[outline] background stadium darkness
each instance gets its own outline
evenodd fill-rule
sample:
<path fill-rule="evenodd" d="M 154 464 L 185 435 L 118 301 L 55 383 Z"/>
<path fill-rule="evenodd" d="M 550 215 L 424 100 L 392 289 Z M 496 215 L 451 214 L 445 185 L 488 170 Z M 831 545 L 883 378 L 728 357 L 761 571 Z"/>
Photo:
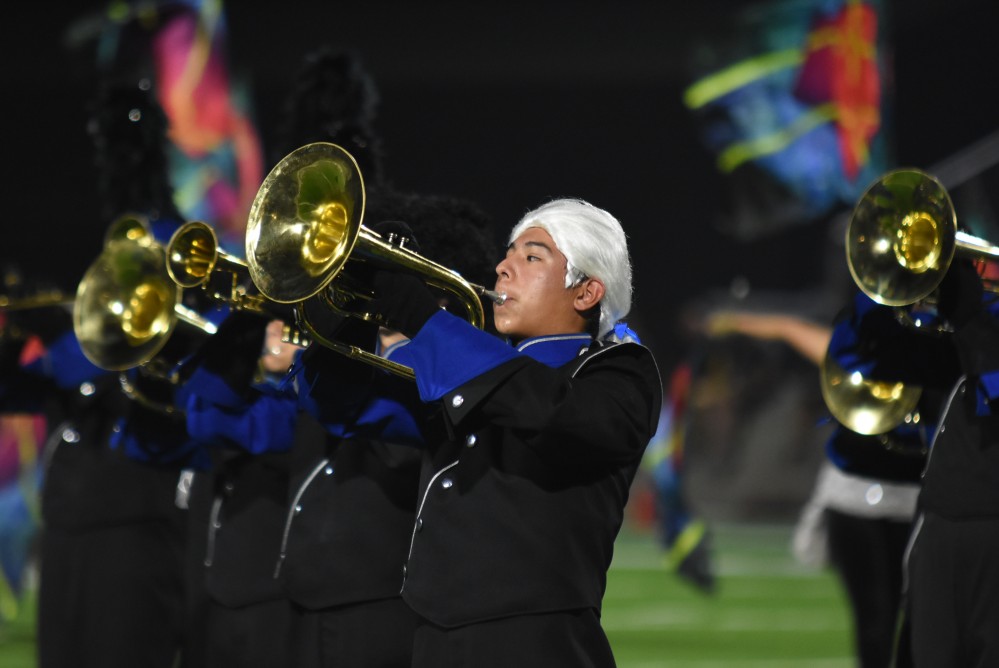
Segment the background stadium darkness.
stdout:
<path fill-rule="evenodd" d="M 231 71 L 250 80 L 258 126 L 266 143 L 292 75 L 305 54 L 322 45 L 356 48 L 382 95 L 377 127 L 385 142 L 387 175 L 399 188 L 471 198 L 493 217 L 501 234 L 525 211 L 552 196 L 580 196 L 616 214 L 630 234 L 636 268 L 636 318 L 665 370 L 674 362 L 678 308 L 693 296 L 745 279 L 754 291 L 795 290 L 822 282 L 825 267 L 817 258 L 829 243 L 829 231 L 820 225 L 802 226 L 752 241 L 738 241 L 712 225 L 721 185 L 683 104 L 685 39 L 717 14 L 739 6 L 734 2 L 575 2 L 571 3 L 465 2 L 407 3 L 288 0 L 278 3 L 227 2 Z M 2 259 L 18 261 L 29 275 L 49 275 L 70 290 L 98 253 L 107 221 L 97 220 L 90 147 L 85 131 L 85 104 L 93 90 L 94 74 L 89 52 L 63 48 L 68 28 L 105 6 L 104 2 L 24 3 L 18 20 L 5 20 L 2 25 L 5 171 Z M 994 37 L 999 7 L 993 0 L 896 0 L 889 2 L 894 66 L 892 127 L 898 163 L 926 168 L 994 131 L 998 120 L 994 78 L 998 63 Z"/>

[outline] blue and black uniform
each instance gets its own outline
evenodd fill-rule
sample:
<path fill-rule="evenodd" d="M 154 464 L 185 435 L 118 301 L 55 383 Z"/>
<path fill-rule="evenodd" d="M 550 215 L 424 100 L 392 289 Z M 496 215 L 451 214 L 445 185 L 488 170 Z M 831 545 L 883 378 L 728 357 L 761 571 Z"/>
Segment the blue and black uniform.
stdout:
<path fill-rule="evenodd" d="M 444 428 L 424 449 L 417 513 L 412 530 L 402 597 L 422 618 L 414 647 L 414 666 L 488 666 L 615 665 L 611 650 L 599 621 L 607 573 L 631 484 L 645 448 L 656 429 L 662 401 L 661 378 L 650 351 L 637 343 L 604 344 L 583 333 L 524 340 L 516 348 L 441 310 L 419 325 L 412 341 L 395 356 L 397 361 L 414 369 L 421 399 L 439 412 Z"/>
<path fill-rule="evenodd" d="M 122 380 L 169 405 L 183 404 L 174 387 L 141 376 L 137 369 L 120 374 L 101 370 L 87 360 L 73 332 L 68 330 L 47 345 L 46 353 L 27 366 L 6 374 L 0 383 L 5 410 L 40 410 L 47 418 L 50 435 L 46 449 L 47 465 L 42 490 L 41 566 L 38 629 L 39 666 L 173 666 L 184 640 L 183 563 L 186 513 L 176 504 L 178 482 L 195 455 L 181 419 L 128 398 L 122 390 Z"/>

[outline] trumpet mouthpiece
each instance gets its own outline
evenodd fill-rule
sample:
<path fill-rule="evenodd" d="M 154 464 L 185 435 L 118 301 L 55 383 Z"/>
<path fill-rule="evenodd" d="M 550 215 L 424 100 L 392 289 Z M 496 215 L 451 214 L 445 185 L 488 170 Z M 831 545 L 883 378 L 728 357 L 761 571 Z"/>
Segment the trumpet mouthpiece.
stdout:
<path fill-rule="evenodd" d="M 485 297 L 489 299 L 498 305 L 502 305 L 506 301 L 507 297 L 506 293 L 486 289 L 482 289 L 481 294 Z"/>

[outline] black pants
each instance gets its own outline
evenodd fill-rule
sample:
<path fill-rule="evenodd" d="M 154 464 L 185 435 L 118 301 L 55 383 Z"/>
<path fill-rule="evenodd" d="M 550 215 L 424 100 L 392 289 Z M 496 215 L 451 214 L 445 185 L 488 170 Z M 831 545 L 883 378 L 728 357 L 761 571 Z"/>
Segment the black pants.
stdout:
<path fill-rule="evenodd" d="M 939 668 L 958 666 L 962 668 L 982 668 L 999 666 L 999 518 L 954 520 L 927 513 L 920 520 L 908 563 L 912 650 L 914 665 L 918 667 Z"/>
<path fill-rule="evenodd" d="M 847 593 L 852 611 L 856 654 L 860 668 L 887 668 L 891 664 L 901 604 L 903 559 L 910 532 L 910 523 L 892 520 L 863 518 L 832 510 L 826 510 L 830 559 Z"/>
<path fill-rule="evenodd" d="M 412 668 L 612 668 L 616 665 L 607 639 L 594 609 L 508 617 L 447 630 L 424 620 L 416 631 Z"/>
<path fill-rule="evenodd" d="M 172 668 L 182 646 L 184 607 L 182 565 L 184 530 L 182 521 L 173 522 L 151 520 L 77 531 L 47 528 L 42 532 L 39 607 L 37 642 L 40 668 Z"/>

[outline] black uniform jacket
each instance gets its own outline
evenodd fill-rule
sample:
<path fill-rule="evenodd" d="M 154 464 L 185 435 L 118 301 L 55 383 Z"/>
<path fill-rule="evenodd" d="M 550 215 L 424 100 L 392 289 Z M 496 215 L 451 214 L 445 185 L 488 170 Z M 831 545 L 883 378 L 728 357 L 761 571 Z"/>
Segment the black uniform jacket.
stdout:
<path fill-rule="evenodd" d="M 111 443 L 124 424 L 157 430 L 167 440 L 182 442 L 185 438 L 183 424 L 170 417 L 136 404 L 121 393 L 117 377 L 109 376 L 83 386 L 62 405 L 70 407 L 59 421 L 52 421 L 48 455 L 49 459 L 42 494 L 42 514 L 47 527 L 77 530 L 134 522 L 164 519 L 172 523 L 183 519 L 183 513 L 175 504 L 177 486 L 181 468 L 179 463 L 159 463 L 136 461 Z"/>
<path fill-rule="evenodd" d="M 314 461 L 301 484 L 292 490 L 294 495 L 287 520 L 281 570 L 289 599 L 308 609 L 317 609 L 398 596 L 403 577 L 402 568 L 405 559 L 415 512 L 419 466 L 421 451 L 413 446 L 358 439 L 342 439 L 323 433 L 322 437 L 323 455 Z"/>
<path fill-rule="evenodd" d="M 150 448 L 145 454 L 148 461 L 140 461 L 126 453 L 126 447 L 120 442 L 123 436 L 141 445 L 165 443 L 170 446 L 183 444 L 186 438 L 183 422 L 129 399 L 122 391 L 119 374 L 102 371 L 86 361 L 72 333 L 68 332 L 57 339 L 45 355 L 29 368 L 6 369 L 0 384 L 0 407 L 4 410 L 25 410 L 42 412 L 46 417 L 49 436 L 45 451 L 46 467 L 41 506 L 45 525 L 51 529 L 81 530 L 141 521 L 164 519 L 174 522 L 183 517 L 175 505 L 175 493 L 181 466 L 180 461 L 153 461 L 158 456 L 171 453 Z"/>
<path fill-rule="evenodd" d="M 279 571 L 284 580 L 289 598 L 302 607 L 314 610 L 399 596 L 416 506 L 423 438 L 413 412 L 426 413 L 411 381 L 393 376 L 335 353 L 315 347 L 302 356 L 298 388 L 304 410 L 299 420 L 314 425 L 309 443 L 297 443 L 293 451 L 295 478 L 290 489 L 291 501 L 284 530 Z"/>
<path fill-rule="evenodd" d="M 205 587 L 212 598 L 223 605 L 235 607 L 284 598 L 283 582 L 274 576 L 287 504 L 290 453 L 249 454 L 218 451 L 215 455 L 216 464 L 211 471 L 197 471 L 191 491 L 190 512 L 201 536 L 194 543 L 202 543 Z"/>
<path fill-rule="evenodd" d="M 918 508 L 950 518 L 999 517 L 999 401 L 996 397 L 999 380 L 999 318 L 994 307 L 976 309 L 973 315 L 954 324 L 952 332 L 937 334 L 920 333 L 910 328 L 879 327 L 885 334 L 870 337 L 871 354 L 877 361 L 874 377 L 900 380 L 940 391 L 945 398 L 923 474 Z M 890 308 L 879 307 L 868 320 L 890 318 Z"/>
<path fill-rule="evenodd" d="M 999 319 L 984 311 L 955 332 L 953 339 L 961 360 L 962 377 L 958 380 L 944 405 L 942 422 L 930 451 L 920 496 L 920 508 L 953 519 L 970 518 L 999 518 L 999 404 L 984 388 L 983 380 L 987 375 L 994 379 L 999 371 Z"/>
<path fill-rule="evenodd" d="M 424 458 L 417 518 L 413 528 L 402 596 L 415 611 L 438 625 L 452 627 L 506 616 L 600 607 L 615 539 L 621 526 L 629 489 L 645 448 L 656 429 L 662 399 L 661 380 L 650 350 L 635 343 L 604 345 L 570 336 L 541 341 L 532 351 L 555 345 L 563 351 L 561 366 L 539 362 L 525 354 L 516 355 L 440 396 L 451 437 L 428 447 Z M 461 340 L 430 342 L 437 352 L 423 357 L 420 337 L 434 336 L 437 315 L 404 350 L 418 353 L 402 361 L 413 366 L 420 382 L 425 359 L 461 359 Z M 467 351 L 476 356 L 492 343 L 474 332 Z"/>

